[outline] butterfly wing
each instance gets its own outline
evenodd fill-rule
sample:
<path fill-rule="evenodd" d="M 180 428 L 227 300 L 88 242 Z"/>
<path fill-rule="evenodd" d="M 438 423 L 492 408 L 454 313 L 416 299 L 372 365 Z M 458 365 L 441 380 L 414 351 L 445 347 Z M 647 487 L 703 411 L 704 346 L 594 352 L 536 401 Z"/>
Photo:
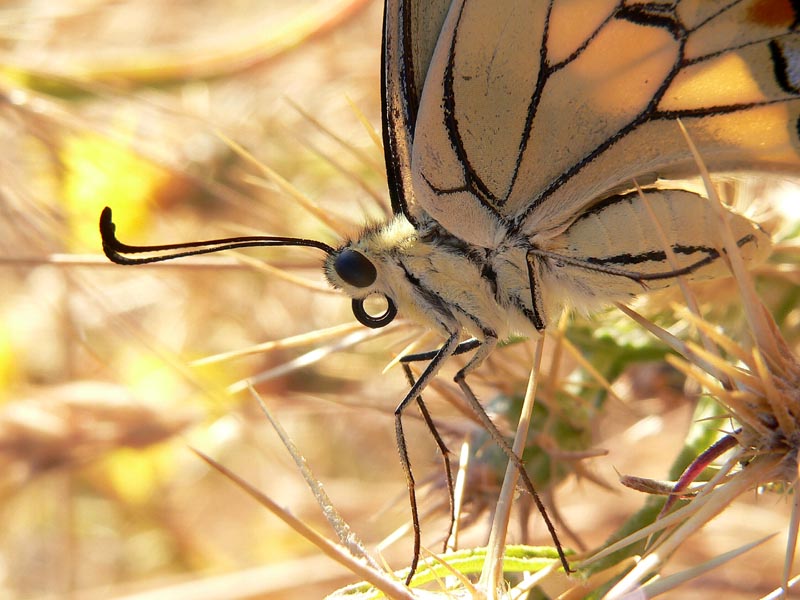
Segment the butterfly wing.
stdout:
<path fill-rule="evenodd" d="M 411 151 L 421 91 L 440 31 L 450 5 L 450 0 L 385 0 L 382 65 L 383 128 L 384 149 L 390 195 L 393 212 L 406 214 L 410 221 L 415 222 L 415 206 L 411 185 Z"/>
<path fill-rule="evenodd" d="M 800 39 L 797 4 L 786 0 L 651 2 L 643 3 L 582 0 L 539 2 L 528 0 L 458 0 L 450 10 L 432 58 L 420 99 L 413 140 L 411 174 L 416 202 L 453 234 L 473 244 L 494 248 L 509 232 L 547 237 L 547 231 L 558 232 L 591 203 L 639 178 L 682 177 L 697 169 L 676 121 L 682 119 L 710 170 L 768 170 L 800 174 Z"/>

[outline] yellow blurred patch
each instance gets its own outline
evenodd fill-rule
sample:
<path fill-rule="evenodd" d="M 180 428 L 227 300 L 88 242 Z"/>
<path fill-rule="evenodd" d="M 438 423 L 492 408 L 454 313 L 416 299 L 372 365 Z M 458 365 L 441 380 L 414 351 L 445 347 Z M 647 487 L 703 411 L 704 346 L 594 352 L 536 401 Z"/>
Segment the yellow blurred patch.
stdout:
<path fill-rule="evenodd" d="M 190 368 L 186 366 L 186 360 L 165 350 L 158 355 L 144 355 L 133 352 L 127 353 L 120 359 L 118 368 L 127 389 L 137 397 L 144 398 L 163 407 L 190 408 L 198 408 L 212 415 L 221 415 L 231 410 L 249 397 L 243 394 L 233 395 L 226 393 L 225 389 L 231 382 L 246 376 L 247 372 L 228 363 Z"/>
<path fill-rule="evenodd" d="M 155 195 L 171 178 L 170 172 L 138 155 L 129 147 L 122 143 L 91 133 L 82 133 L 66 137 L 60 151 L 60 157 L 65 169 L 63 196 L 69 218 L 70 238 L 69 249 L 73 251 L 100 251 L 100 240 L 97 228 L 98 217 L 103 207 L 111 205 L 122 214 L 126 214 L 125 223 L 128 230 L 121 235 L 134 234 L 144 226 L 150 204 Z"/>
<path fill-rule="evenodd" d="M 175 461 L 175 448 L 167 444 L 161 444 L 142 450 L 124 448 L 117 450 L 109 455 L 102 462 L 102 469 L 105 473 L 108 483 L 118 496 L 130 504 L 144 504 L 156 493 L 172 473 Z"/>
<path fill-rule="evenodd" d="M 15 358 L 16 352 L 9 334 L 4 328 L 0 328 L 0 402 L 5 401 L 5 392 L 11 389 L 11 383 L 14 381 L 17 374 L 17 370 Z"/>
<path fill-rule="evenodd" d="M 179 371 L 172 368 L 159 356 L 128 353 L 120 362 L 120 373 L 126 386 L 136 397 L 143 398 L 160 405 L 168 405 L 186 396 L 186 385 Z"/>

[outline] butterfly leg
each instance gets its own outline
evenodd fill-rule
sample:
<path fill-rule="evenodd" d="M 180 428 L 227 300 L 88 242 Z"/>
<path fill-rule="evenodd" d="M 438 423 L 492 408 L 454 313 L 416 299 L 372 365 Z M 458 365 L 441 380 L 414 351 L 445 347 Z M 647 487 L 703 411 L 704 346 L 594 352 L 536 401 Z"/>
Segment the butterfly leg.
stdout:
<path fill-rule="evenodd" d="M 449 458 L 450 452 L 440 435 L 424 402 L 421 395 L 416 398 L 417 404 L 424 421 L 436 444 L 442 456 L 449 498 L 450 516 L 450 522 L 445 540 L 445 550 L 448 541 L 452 535 L 455 525 L 455 517 L 454 508 L 455 504 L 454 491 L 454 483 L 452 475 L 452 471 Z M 410 360 L 402 360 L 402 365 L 408 381 L 411 386 L 416 382 L 408 364 Z"/>
<path fill-rule="evenodd" d="M 466 366 L 457 373 L 454 380 L 461 389 L 470 407 L 493 439 L 516 467 L 523 482 L 525 488 L 531 496 L 544 521 L 553 541 L 563 567 L 566 573 L 574 572 L 570 567 L 560 542 L 555 528 L 538 493 L 537 493 L 521 460 L 516 454 L 490 418 L 472 390 L 466 380 L 466 375 L 478 367 L 493 350 L 497 342 L 497 337 L 487 335 L 486 339 Z"/>
<path fill-rule="evenodd" d="M 418 566 L 421 544 L 421 535 L 414 480 L 402 425 L 402 414 L 412 401 L 416 401 L 426 422 L 442 452 L 446 463 L 446 469 L 452 504 L 452 476 L 447 456 L 447 449 L 435 428 L 421 397 L 421 393 L 438 371 L 441 366 L 458 348 L 459 333 L 455 332 L 450 336 L 442 347 L 435 353 L 419 378 L 415 382 L 408 369 L 407 374 L 412 387 L 394 411 L 396 441 L 401 463 L 406 479 L 411 507 L 414 538 L 413 558 L 405 584 L 409 585 Z"/>
<path fill-rule="evenodd" d="M 445 542 L 445 550 L 455 527 L 455 511 L 454 484 L 449 456 L 450 452 L 435 426 L 425 403 L 420 395 L 416 399 L 419 408 L 427 427 L 439 449 L 442 456 L 449 498 L 450 512 L 450 521 Z M 414 386 L 416 382 L 408 363 L 423 361 L 431 361 L 436 355 L 438 351 L 433 351 L 404 356 L 400 360 L 410 386 Z M 472 350 L 480 346 L 481 342 L 474 337 L 458 344 L 452 355 L 461 354 Z M 414 480 L 410 473 L 410 465 L 404 443 L 397 442 L 404 470 L 408 467 L 406 475 L 412 486 L 410 493 L 412 493 Z M 416 512 L 415 500 L 412 496 L 412 515 Z M 402 424 L 400 428 L 402 435 Z"/>
<path fill-rule="evenodd" d="M 536 261 L 536 256 L 533 250 L 527 253 L 526 258 L 531 298 L 532 310 L 528 317 L 535 329 L 539 332 L 543 332 L 546 328 L 544 307 L 541 292 L 541 287 L 539 284 L 537 275 L 538 271 Z"/>

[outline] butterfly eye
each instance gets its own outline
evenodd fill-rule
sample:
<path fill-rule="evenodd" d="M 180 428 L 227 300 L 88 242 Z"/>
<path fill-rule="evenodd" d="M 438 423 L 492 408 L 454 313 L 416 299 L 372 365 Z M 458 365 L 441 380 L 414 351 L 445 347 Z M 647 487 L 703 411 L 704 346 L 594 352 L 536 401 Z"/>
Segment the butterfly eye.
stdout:
<path fill-rule="evenodd" d="M 377 277 L 377 271 L 371 261 L 362 254 L 353 250 L 345 249 L 334 259 L 334 269 L 343 281 L 355 287 L 361 288 L 365 288 L 373 284 Z"/>
<path fill-rule="evenodd" d="M 352 304 L 353 313 L 356 318 L 361 324 L 373 329 L 381 328 L 387 325 L 394 319 L 397 314 L 397 307 L 389 297 L 383 296 L 388 306 L 382 315 L 376 317 L 369 314 L 364 307 L 364 299 L 353 299 Z"/>

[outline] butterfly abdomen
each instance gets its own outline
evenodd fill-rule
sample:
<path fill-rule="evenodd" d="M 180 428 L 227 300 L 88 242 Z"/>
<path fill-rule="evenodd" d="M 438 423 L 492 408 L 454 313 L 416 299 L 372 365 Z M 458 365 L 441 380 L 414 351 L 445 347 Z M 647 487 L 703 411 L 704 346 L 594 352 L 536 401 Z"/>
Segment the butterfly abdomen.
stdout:
<path fill-rule="evenodd" d="M 610 197 L 592 206 L 575 219 L 563 233 L 551 239 L 539 242 L 541 249 L 553 255 L 542 259 L 542 281 L 547 291 L 569 299 L 574 306 L 584 309 L 612 301 L 626 300 L 647 290 L 663 288 L 674 283 L 676 271 L 689 280 L 707 279 L 726 275 L 728 266 L 723 258 L 722 226 L 709 200 L 689 190 L 650 188 L 640 194 L 635 191 Z M 770 235 L 751 220 L 727 210 L 729 224 L 742 256 L 750 266 L 766 259 L 771 247 Z M 661 239 L 669 240 L 668 248 Z"/>

